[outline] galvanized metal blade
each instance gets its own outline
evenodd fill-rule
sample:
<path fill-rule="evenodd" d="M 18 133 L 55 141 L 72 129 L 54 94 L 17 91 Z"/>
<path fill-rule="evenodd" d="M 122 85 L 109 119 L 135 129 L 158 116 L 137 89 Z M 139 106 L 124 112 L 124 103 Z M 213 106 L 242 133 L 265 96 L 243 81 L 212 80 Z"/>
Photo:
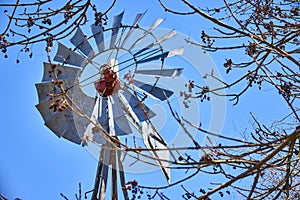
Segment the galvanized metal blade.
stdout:
<path fill-rule="evenodd" d="M 175 30 L 171 30 L 170 32 L 163 36 L 155 42 L 154 41 L 155 45 L 160 44 L 165 41 L 175 36 L 177 33 Z"/>
<path fill-rule="evenodd" d="M 45 122 L 52 118 L 58 111 L 55 111 L 55 112 L 49 109 L 49 107 L 53 101 L 54 100 L 46 100 L 42 102 L 41 103 L 36 105 L 36 107 L 40 113 L 42 117 Z"/>
<path fill-rule="evenodd" d="M 130 50 L 132 50 L 135 46 L 141 42 L 143 38 L 144 38 L 151 33 L 152 33 L 152 32 L 157 26 L 163 22 L 163 19 L 159 18 L 154 21 L 154 22 L 144 34 L 133 43 L 129 49 Z"/>
<path fill-rule="evenodd" d="M 115 135 L 118 136 L 127 135 L 131 133 L 132 133 L 132 131 L 130 127 L 130 125 L 127 118 L 126 119 L 126 114 L 121 105 L 117 96 L 117 94 L 116 94 L 112 96 L 112 106 L 114 123 Z"/>
<path fill-rule="evenodd" d="M 91 116 L 91 121 L 93 121 L 89 123 L 87 127 L 84 135 L 86 135 L 90 138 L 95 142 L 98 144 L 105 144 L 106 142 L 105 136 L 104 136 L 103 132 L 94 125 L 98 123 L 99 116 L 101 116 L 101 110 L 100 108 L 102 99 L 98 99 L 96 102 Z M 104 128 L 108 128 L 106 127 L 101 127 Z"/>
<path fill-rule="evenodd" d="M 55 65 L 54 70 L 58 79 L 62 79 L 75 78 L 77 77 L 80 71 L 80 69 L 75 67 L 64 66 L 60 65 Z M 44 62 L 43 64 L 44 68 L 44 72 L 42 80 L 44 82 L 46 81 L 50 81 L 54 80 L 54 76 L 52 72 L 52 69 L 54 64 L 49 64 L 51 63 Z"/>
<path fill-rule="evenodd" d="M 72 89 L 71 93 L 72 101 L 76 110 L 76 112 L 74 112 L 74 120 L 76 124 L 76 127 L 80 137 L 84 136 L 87 130 L 88 126 L 91 122 L 90 120 L 89 120 L 85 117 L 82 116 L 85 115 L 89 118 L 92 118 L 93 110 L 95 106 L 96 101 L 95 98 L 93 98 L 85 94 L 82 90 L 78 84 L 76 84 Z"/>
<path fill-rule="evenodd" d="M 108 103 L 108 99 L 106 98 L 102 98 L 101 97 L 100 102 L 98 113 L 98 122 L 100 123 L 104 130 L 108 130 L 108 115 L 107 111 Z"/>
<path fill-rule="evenodd" d="M 60 43 L 58 43 L 58 49 L 56 54 L 53 60 L 61 63 L 73 65 L 79 67 L 80 67 L 84 64 L 85 60 L 81 55 L 73 51 L 67 47 Z"/>
<path fill-rule="evenodd" d="M 148 122 L 143 122 L 142 124 L 143 140 L 146 147 L 152 150 L 153 151 L 150 151 L 153 156 L 157 158 L 155 161 L 156 161 L 163 173 L 169 184 L 170 181 L 170 169 L 168 168 L 170 164 L 166 161 L 171 159 L 170 158 L 170 153 L 169 151 L 166 143 L 158 133 L 153 129 L 152 125 L 147 123 Z M 157 150 L 157 151 L 154 149 L 167 149 L 165 150 Z"/>
<path fill-rule="evenodd" d="M 183 48 L 180 48 L 170 51 L 162 53 L 161 54 L 150 57 L 148 57 L 141 59 L 136 62 L 138 64 L 149 62 L 156 60 L 162 60 L 168 57 L 171 57 L 177 55 L 181 55 L 183 52 Z"/>
<path fill-rule="evenodd" d="M 161 18 L 157 18 L 149 28 L 147 31 L 147 33 L 153 33 L 151 32 L 165 20 Z"/>
<path fill-rule="evenodd" d="M 136 115 L 139 121 L 144 121 L 148 119 L 150 119 L 156 115 L 151 109 L 137 99 L 138 98 L 127 89 L 125 87 L 123 90 L 123 96 L 124 96 L 126 101 L 125 104 L 125 105 L 127 104 L 128 110 L 133 110 L 135 117 Z M 128 102 L 128 104 L 126 103 Z"/>
<path fill-rule="evenodd" d="M 173 30 L 168 33 L 164 35 L 159 39 L 151 43 L 144 48 L 135 53 L 134 56 L 138 56 L 138 55 L 143 53 L 147 50 L 148 50 L 154 46 L 160 44 L 165 41 L 169 39 L 177 34 L 175 30 Z"/>
<path fill-rule="evenodd" d="M 49 100 L 49 94 L 57 94 L 61 93 L 60 89 L 53 83 L 55 82 L 43 82 L 41 83 L 35 84 L 38 94 L 39 103 L 40 103 L 46 100 Z M 62 85 L 64 89 L 69 88 L 72 86 L 74 86 L 76 78 L 71 78 L 69 79 L 64 79 Z"/>
<path fill-rule="evenodd" d="M 164 89 L 163 89 L 159 87 L 150 85 L 136 80 L 134 80 L 134 85 L 146 92 L 162 101 L 166 100 L 167 96 L 169 98 L 173 93 L 174 92 Z"/>
<path fill-rule="evenodd" d="M 59 137 L 62 137 L 68 140 L 77 144 L 81 144 L 81 140 L 77 132 L 74 121 L 73 116 L 73 112 L 71 111 L 72 110 L 68 108 L 61 112 L 57 112 L 52 118 L 45 122 L 45 125 L 53 132 Z"/>
<path fill-rule="evenodd" d="M 77 48 L 85 55 L 89 58 L 91 58 L 93 57 L 95 53 L 92 48 L 92 47 L 88 41 L 86 37 L 80 27 L 78 27 L 74 35 L 73 36 L 70 40 L 73 45 Z"/>
<path fill-rule="evenodd" d="M 119 77 L 119 73 L 118 60 L 113 58 L 110 58 L 108 64 L 109 62 L 109 66 L 113 68 L 111 69 L 116 73 L 117 77 Z"/>
<path fill-rule="evenodd" d="M 93 35 L 94 38 L 98 48 L 98 50 L 100 53 L 104 51 L 105 47 L 104 40 L 104 34 L 103 29 L 104 29 L 102 25 L 102 22 L 97 23 L 99 24 L 95 24 L 91 25 L 91 28 Z"/>
<path fill-rule="evenodd" d="M 114 121 L 113 108 L 112 103 L 113 105 L 113 100 L 109 95 L 108 98 L 108 104 L 107 108 L 108 114 L 108 126 L 109 134 L 112 136 L 116 136 L 115 124 Z"/>
<path fill-rule="evenodd" d="M 113 21 L 112 31 L 110 43 L 110 48 L 113 48 L 115 46 L 117 35 L 121 26 L 121 22 L 123 17 L 124 11 L 118 15 L 114 16 Z"/>
<path fill-rule="evenodd" d="M 133 32 L 135 27 L 136 27 L 143 17 L 147 11 L 143 12 L 145 13 L 138 13 L 136 16 L 131 28 L 130 29 L 124 38 L 121 46 L 122 47 L 125 45 L 128 40 L 130 36 Z"/>
<path fill-rule="evenodd" d="M 135 74 L 138 74 L 148 76 L 161 77 L 174 78 L 180 76 L 183 70 L 183 68 L 177 68 L 175 69 L 165 69 L 149 70 L 137 70 L 136 69 Z"/>

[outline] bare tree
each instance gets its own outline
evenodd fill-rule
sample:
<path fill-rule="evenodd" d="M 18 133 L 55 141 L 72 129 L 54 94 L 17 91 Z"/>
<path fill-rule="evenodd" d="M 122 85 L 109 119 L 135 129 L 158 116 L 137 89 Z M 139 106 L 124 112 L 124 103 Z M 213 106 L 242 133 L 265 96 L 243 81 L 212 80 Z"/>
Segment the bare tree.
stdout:
<path fill-rule="evenodd" d="M 221 7 L 207 8 L 202 2 L 198 4 L 183 0 L 177 2 L 185 4 L 187 8 L 186 12 L 174 10 L 163 1 L 158 0 L 164 9 L 179 16 L 190 15 L 197 15 L 211 22 L 214 31 L 210 32 L 201 31 L 201 42 L 197 43 L 187 38 L 186 42 L 201 46 L 204 50 L 217 54 L 221 51 L 225 51 L 227 56 L 224 60 L 224 67 L 229 77 L 232 70 L 239 70 L 244 72 L 242 76 L 234 78 L 234 82 L 227 82 L 217 79 L 212 72 L 206 76 L 221 82 L 224 86 L 220 88 L 208 88 L 191 82 L 196 97 L 203 98 L 204 94 L 218 95 L 218 91 L 225 88 L 232 92 L 227 95 L 234 100 L 234 104 L 238 104 L 240 96 L 256 85 L 259 91 L 263 84 L 268 84 L 275 88 L 286 103 L 290 110 L 290 114 L 283 119 L 278 119 L 278 123 L 272 127 L 267 127 L 261 124 L 252 113 L 254 129 L 249 135 L 248 141 L 238 141 L 232 139 L 232 143 L 227 146 L 211 147 L 211 153 L 207 155 L 209 159 L 205 163 L 199 162 L 198 168 L 202 170 L 209 169 L 209 166 L 214 166 L 213 170 L 207 170 L 206 173 L 221 174 L 227 179 L 208 191 L 202 190 L 203 195 L 192 195 L 198 199 L 207 199 L 211 195 L 218 192 L 222 197 L 224 188 L 230 187 L 234 189 L 244 197 L 248 199 L 261 199 L 265 198 L 276 199 L 290 199 L 299 198 L 298 190 L 300 182 L 298 169 L 299 165 L 299 110 L 297 106 L 299 99 L 299 2 L 287 0 L 281 1 L 272 0 L 260 1 L 253 0 L 230 1 L 224 0 Z M 240 180 L 246 180 L 252 183 L 245 187 L 239 187 Z M 245 57 L 237 60 L 232 55 L 236 52 Z M 210 133 L 186 121 L 185 122 L 208 134 L 218 134 Z M 180 123 L 183 119 L 177 119 Z M 188 191 L 187 195 L 192 196 Z"/>
<path fill-rule="evenodd" d="M 174 10 L 162 0 L 158 0 L 166 12 L 170 12 L 181 17 L 188 15 L 196 15 L 209 21 L 213 28 L 213 32 L 201 31 L 201 41 L 193 41 L 187 37 L 186 42 L 202 47 L 206 51 L 216 54 L 221 51 L 228 53 L 223 63 L 224 69 L 229 77 L 234 69 L 242 72 L 241 77 L 234 77 L 234 82 L 228 82 L 218 79 L 213 72 L 204 76 L 221 83 L 223 86 L 219 88 L 210 88 L 200 85 L 196 80 L 189 82 L 188 89 L 194 93 L 192 97 L 207 101 L 209 95 L 224 95 L 218 92 L 226 88 L 231 92 L 225 95 L 230 97 L 234 104 L 238 104 L 241 96 L 251 88 L 256 87 L 258 91 L 266 84 L 271 86 L 277 90 L 280 98 L 283 98 L 289 108 L 290 114 L 270 127 L 262 125 L 252 113 L 253 130 L 246 134 L 247 140 L 243 138 L 230 138 L 221 133 L 212 133 L 178 115 L 169 101 L 168 104 L 174 118 L 183 129 L 189 138 L 189 133 L 184 126 L 190 126 L 208 135 L 215 136 L 220 135 L 220 145 L 202 146 L 191 137 L 194 145 L 190 147 L 169 147 L 169 151 L 174 152 L 174 157 L 169 161 L 171 169 L 190 171 L 185 177 L 178 181 L 162 187 L 155 187 L 144 185 L 140 185 L 135 181 L 129 181 L 122 189 L 132 191 L 134 197 L 138 197 L 136 193 L 143 194 L 143 190 L 153 190 L 152 195 L 148 194 L 148 199 L 168 199 L 162 191 L 179 185 L 184 192 L 182 199 L 210 199 L 214 195 L 230 195 L 233 190 L 246 199 L 299 199 L 300 181 L 299 172 L 300 132 L 299 121 L 299 84 L 300 80 L 299 73 L 299 19 L 299 2 L 292 0 L 244 0 L 222 1 L 223 6 L 207 8 L 201 1 L 198 5 L 185 0 L 176 0 L 186 6 L 186 12 Z M 107 20 L 106 15 L 114 5 L 115 0 L 105 12 L 99 12 L 96 7 L 91 1 L 68 1 L 59 8 L 55 9 L 47 8 L 48 0 L 22 4 L 17 0 L 14 4 L 0 4 L 8 8 L 5 12 L 8 18 L 6 26 L 0 36 L 0 48 L 7 58 L 6 50 L 10 47 L 16 45 L 22 45 L 25 52 L 31 52 L 30 45 L 42 41 L 46 42 L 46 52 L 50 51 L 54 41 L 67 37 L 79 27 L 89 20 L 98 23 Z M 59 72 L 56 65 L 52 65 L 50 74 L 54 75 L 54 84 L 60 89 L 60 93 L 48 94 L 56 100 L 49 108 L 63 110 L 69 108 L 82 117 L 87 119 L 103 132 L 107 140 L 111 143 L 112 147 L 141 161 L 140 155 L 157 161 L 159 158 L 149 156 L 145 153 L 153 149 L 128 146 L 110 135 L 100 124 L 96 123 L 81 111 L 68 95 L 57 75 Z M 207 176 L 218 177 L 219 183 L 212 183 L 214 188 L 195 188 L 189 189 L 184 184 L 199 177 L 201 173 Z M 231 54 L 238 51 L 244 57 L 238 60 Z M 95 15 L 93 19 L 87 19 L 89 11 Z M 178 154 L 178 150 L 187 150 L 185 155 Z M 201 157 L 197 157 L 199 151 L 203 153 Z M 165 151 L 165 149 L 155 149 L 155 151 Z"/>
<path fill-rule="evenodd" d="M 72 0 L 56 3 L 53 9 L 54 3 L 50 0 L 45 0 L 35 1 L 28 3 L 20 3 L 20 0 L 16 0 L 13 4 L 12 2 L 6 3 L 1 3 L 0 7 L 5 8 L 4 15 L 6 15 L 6 20 L 0 35 L 0 48 L 5 58 L 9 57 L 6 53 L 9 47 L 18 45 L 22 47 L 21 51 L 27 52 L 31 58 L 33 54 L 31 50 L 33 44 L 43 42 L 45 42 L 45 49 L 48 53 L 53 46 L 53 42 L 63 39 L 71 35 L 78 27 L 87 23 L 87 16 L 90 12 L 94 18 L 93 20 L 97 22 L 108 19 L 106 15 L 114 5 L 116 1 L 111 1 L 111 6 L 108 8 L 102 8 L 102 12 L 97 10 L 97 7 L 90 0 L 84 1 L 85 0 L 72 1 Z M 5 20 L 5 16 L 2 16 L 4 21 Z"/>

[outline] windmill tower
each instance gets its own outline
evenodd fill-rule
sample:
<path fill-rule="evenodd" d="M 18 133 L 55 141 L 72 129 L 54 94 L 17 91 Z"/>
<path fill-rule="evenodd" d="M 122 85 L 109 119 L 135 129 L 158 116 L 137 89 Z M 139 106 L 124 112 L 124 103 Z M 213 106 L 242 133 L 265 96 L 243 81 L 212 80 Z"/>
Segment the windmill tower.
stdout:
<path fill-rule="evenodd" d="M 158 86 L 159 80 L 163 78 L 177 78 L 182 72 L 182 68 L 169 69 L 165 67 L 164 62 L 166 58 L 182 54 L 184 48 L 179 48 L 169 51 L 164 50 L 162 44 L 177 34 L 175 29 L 159 37 L 155 37 L 153 31 L 164 20 L 159 18 L 147 29 L 140 28 L 138 24 L 146 13 L 137 14 L 132 25 L 125 25 L 121 24 L 124 12 L 114 16 L 111 29 L 104 27 L 101 22 L 91 25 L 92 36 L 86 37 L 79 26 L 70 41 L 75 48 L 72 49 L 59 42 L 57 52 L 54 58 L 55 63 L 44 63 L 44 74 L 41 83 L 36 84 L 39 102 L 36 106 L 43 118 L 47 127 L 59 137 L 62 137 L 70 141 L 84 146 L 90 143 L 101 147 L 92 199 L 96 200 L 105 199 L 109 178 L 111 185 L 111 199 L 118 199 L 118 185 L 124 186 L 126 184 L 122 160 L 122 151 L 126 145 L 121 142 L 119 138 L 126 137 L 132 133 L 133 129 L 139 133 L 145 144 L 156 161 L 167 181 L 170 179 L 169 163 L 165 161 L 170 155 L 167 144 L 150 121 L 156 114 L 145 103 L 147 98 L 152 98 L 158 101 L 164 101 L 172 95 L 172 91 Z M 152 77 L 156 80 L 151 83 L 144 82 L 137 77 Z M 160 66 L 152 69 L 145 63 L 155 62 Z M 123 199 L 128 199 L 127 190 L 123 190 Z M 155 151 L 156 148 L 167 150 L 164 151 Z M 109 39 L 105 40 L 108 35 Z"/>

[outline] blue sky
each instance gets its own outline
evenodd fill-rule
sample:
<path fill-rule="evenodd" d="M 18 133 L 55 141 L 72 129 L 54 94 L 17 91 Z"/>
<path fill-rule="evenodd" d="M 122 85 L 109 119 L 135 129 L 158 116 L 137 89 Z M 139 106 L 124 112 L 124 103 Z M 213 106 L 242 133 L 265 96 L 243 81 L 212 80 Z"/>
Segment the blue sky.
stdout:
<path fill-rule="evenodd" d="M 44 47 L 44 43 L 33 46 L 33 56 L 31 60 L 26 53 L 18 53 L 19 47 L 14 47 L 8 50 L 8 58 L 4 59 L 2 53 L 0 59 L 1 77 L 0 81 L 1 93 L 0 103 L 1 107 L 1 117 L 0 124 L 1 128 L 0 163 L 0 192 L 10 199 L 18 197 L 24 200 L 36 200 L 43 199 L 47 200 L 62 199 L 59 194 L 63 193 L 71 199 L 75 199 L 74 195 L 78 190 L 78 182 L 82 183 L 83 192 L 93 188 L 94 176 L 96 171 L 97 161 L 86 149 L 62 139 L 57 138 L 48 128 L 43 125 L 43 121 L 35 106 L 38 102 L 36 91 L 34 84 L 40 83 L 43 72 L 43 62 L 47 60 L 46 53 L 42 51 Z M 235 135 L 237 130 L 241 131 L 249 127 L 250 111 L 257 115 L 258 119 L 268 124 L 270 120 L 277 119 L 270 114 L 275 112 L 277 116 L 284 116 L 287 112 L 283 102 L 275 90 L 267 86 L 258 96 L 255 89 L 250 90 L 241 100 L 239 106 L 233 106 L 232 102 L 228 102 L 226 120 L 224 127 L 224 133 Z M 118 1 L 115 7 L 109 14 L 109 18 L 125 10 L 125 22 L 130 23 L 134 18 L 136 13 L 148 10 L 140 25 L 149 26 L 157 17 L 166 18 L 161 27 L 177 30 L 199 41 L 201 28 L 208 29 L 206 21 L 197 16 L 181 17 L 175 16 L 165 12 L 159 5 L 157 1 L 139 1 L 130 0 L 126 1 Z M 161 178 L 153 179 L 152 176 L 159 176 L 158 171 L 137 176 L 133 174 L 128 174 L 129 179 L 140 179 L 143 183 L 161 184 Z M 224 58 L 211 55 L 219 67 Z M 178 191 L 173 193 L 168 193 L 173 200 L 184 191 Z M 200 110 L 204 112 L 208 109 L 202 104 Z M 206 121 L 205 114 L 201 113 L 202 119 Z M 222 65 L 219 69 L 224 77 Z M 189 185 L 198 183 L 197 179 Z M 174 173 L 174 177 L 183 175 Z M 20 63 L 14 62 L 19 57 Z M 5 9 L 0 8 L 0 13 Z"/>

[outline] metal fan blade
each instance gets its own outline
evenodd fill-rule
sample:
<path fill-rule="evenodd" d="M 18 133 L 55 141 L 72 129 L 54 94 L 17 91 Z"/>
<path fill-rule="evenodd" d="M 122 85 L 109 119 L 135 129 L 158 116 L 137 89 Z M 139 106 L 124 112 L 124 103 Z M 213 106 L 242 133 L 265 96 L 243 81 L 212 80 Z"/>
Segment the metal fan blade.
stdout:
<path fill-rule="evenodd" d="M 113 101 L 109 96 L 108 98 L 108 104 L 107 108 L 108 114 L 108 126 L 109 134 L 112 136 L 116 136 L 115 124 L 114 122 L 115 118 L 114 120 L 113 110 L 112 101 Z"/>
<path fill-rule="evenodd" d="M 67 108 L 67 109 L 61 112 L 57 112 L 52 118 L 45 122 L 45 125 L 53 132 L 59 137 L 62 137 L 68 140 L 77 144 L 81 144 L 81 140 L 77 132 L 74 121 L 73 116 L 73 111 L 72 113 L 71 109 Z"/>
<path fill-rule="evenodd" d="M 147 11 L 143 12 L 145 13 L 140 13 L 136 15 L 135 19 L 132 25 L 132 29 L 131 27 L 130 29 L 123 40 L 121 47 L 123 47 L 129 38 L 132 33 L 133 33 L 134 29 L 134 27 L 136 27 L 143 17 Z"/>
<path fill-rule="evenodd" d="M 139 52 L 134 53 L 134 57 L 139 57 L 143 56 L 152 55 L 156 53 L 160 52 L 162 51 L 158 48 L 154 49 L 150 49 L 154 46 L 154 43 L 152 43 L 147 46 L 138 51 Z"/>
<path fill-rule="evenodd" d="M 165 41 L 169 39 L 177 34 L 175 30 L 173 30 L 168 33 L 162 36 L 161 38 L 150 44 L 133 55 L 136 56 L 144 52 L 144 51 L 148 50 L 154 46 L 160 44 Z"/>
<path fill-rule="evenodd" d="M 173 93 L 174 92 L 164 89 L 163 89 L 159 87 L 154 86 L 138 81 L 134 80 L 134 85 L 146 92 L 161 100 L 162 101 L 166 100 L 167 96 L 169 98 Z"/>
<path fill-rule="evenodd" d="M 167 57 L 172 57 L 178 55 L 182 55 L 184 51 L 184 49 L 182 46 L 181 48 L 175 49 L 171 51 L 169 51 L 169 53 Z"/>
<path fill-rule="evenodd" d="M 92 48 L 90 44 L 86 38 L 86 37 L 82 31 L 80 27 L 78 27 L 74 35 L 70 40 L 72 44 L 88 57 L 90 58 L 94 56 L 95 53 Z"/>
<path fill-rule="evenodd" d="M 171 31 L 165 35 L 163 36 L 155 42 L 154 41 L 155 45 L 160 44 L 165 41 L 171 38 L 177 34 L 178 33 L 174 30 Z"/>
<path fill-rule="evenodd" d="M 46 100 L 49 100 L 49 98 L 48 94 L 56 93 L 57 94 L 61 92 L 60 89 L 51 82 L 43 82 L 41 83 L 35 84 L 38 94 L 39 103 L 40 103 Z M 74 85 L 76 80 L 75 78 L 72 78 L 68 79 L 64 79 L 62 84 L 63 88 L 68 88 Z"/>
<path fill-rule="evenodd" d="M 60 43 L 58 43 L 58 49 L 56 54 L 54 58 L 54 61 L 60 62 L 66 64 L 70 64 L 76 66 L 81 67 L 85 60 L 81 55 L 73 51 L 62 44 Z"/>
<path fill-rule="evenodd" d="M 138 117 L 139 121 L 144 121 L 148 119 L 150 119 L 156 115 L 153 111 L 144 104 L 141 102 L 140 104 L 136 96 L 134 95 L 125 88 L 124 87 L 123 94 L 130 107 L 133 111 L 136 116 Z"/>
<path fill-rule="evenodd" d="M 71 91 L 72 100 L 76 105 L 83 113 L 89 117 L 91 117 L 93 110 L 93 109 L 95 105 L 95 98 L 93 98 L 87 95 L 83 92 L 81 88 L 78 84 L 78 80 L 77 79 Z"/>
<path fill-rule="evenodd" d="M 147 49 L 148 50 L 154 46 L 158 44 L 160 44 L 165 41 L 174 36 L 177 34 L 175 30 L 173 30 L 163 36 L 161 38 L 154 42 L 150 44 L 144 48 L 135 53 L 134 56 L 137 56 L 143 53 L 145 54 L 146 54 L 148 53 L 144 53 Z M 167 56 L 170 54 L 162 53 L 165 54 L 165 57 L 169 57 Z M 148 52 L 150 53 L 152 52 Z M 149 54 L 151 55 L 153 54 Z"/>
<path fill-rule="evenodd" d="M 72 99 L 74 106 L 79 109 L 78 110 L 79 113 L 74 112 L 74 122 L 75 120 L 77 130 L 80 137 L 83 137 L 85 132 L 86 132 L 88 126 L 91 122 L 87 119 L 86 118 L 81 116 L 83 114 L 90 118 L 92 117 L 94 106 L 95 108 L 95 98 L 93 98 L 85 94 L 80 87 L 76 84 L 72 89 L 70 93 L 71 97 L 72 95 Z"/>
<path fill-rule="evenodd" d="M 126 115 L 121 105 L 117 96 L 113 94 L 111 104 L 112 102 L 112 109 L 113 113 L 114 125 L 115 134 L 116 136 L 127 135 L 133 132 L 131 131 L 130 125 L 125 115 Z"/>
<path fill-rule="evenodd" d="M 149 76 L 161 77 L 165 77 L 172 78 L 180 76 L 183 70 L 183 68 L 178 68 L 174 69 L 166 69 L 150 70 L 137 70 L 136 69 L 135 74 L 139 74 Z"/>
<path fill-rule="evenodd" d="M 149 62 L 156 60 L 162 60 L 166 58 L 167 57 L 171 57 L 177 55 L 181 55 L 183 52 L 183 48 L 180 48 L 170 51 L 162 53 L 158 55 L 156 55 L 152 57 L 148 57 L 141 59 L 136 62 L 138 64 Z"/>
<path fill-rule="evenodd" d="M 108 64 L 109 62 L 109 66 L 111 66 L 113 71 L 116 73 L 117 77 L 119 76 L 119 73 L 118 60 L 113 58 L 110 58 Z"/>
<path fill-rule="evenodd" d="M 135 41 L 129 49 L 130 50 L 134 49 L 132 48 L 134 47 L 139 43 L 141 42 L 143 38 L 144 38 L 151 33 L 152 33 L 152 32 L 157 26 L 163 22 L 163 19 L 159 18 L 157 19 L 156 19 L 152 25 L 150 27 L 140 38 Z"/>
<path fill-rule="evenodd" d="M 121 103 L 123 108 L 128 116 L 128 117 L 132 119 L 133 124 L 140 122 L 140 121 L 136 114 L 133 110 L 132 108 L 126 99 L 123 93 L 124 92 L 120 92 L 119 94 L 119 98 L 120 102 Z"/>
<path fill-rule="evenodd" d="M 149 28 L 147 31 L 149 33 L 150 33 L 158 26 L 165 20 L 161 18 L 157 18 Z"/>
<path fill-rule="evenodd" d="M 100 105 L 99 104 L 98 118 L 98 122 L 100 123 L 104 130 L 108 130 L 108 116 L 106 110 L 108 105 L 108 101 L 107 98 L 101 98 Z"/>
<path fill-rule="evenodd" d="M 79 68 L 65 66 L 59 65 L 55 65 L 55 69 L 54 71 L 56 74 L 58 78 L 58 79 L 62 79 L 75 78 L 77 77 L 80 70 Z M 47 81 L 51 81 L 55 78 L 54 77 L 51 71 L 52 69 L 51 64 L 49 63 L 44 62 L 43 64 L 44 66 L 44 73 L 42 81 L 44 82 Z"/>
<path fill-rule="evenodd" d="M 167 52 L 151 57 L 138 60 L 137 61 L 136 63 L 139 64 L 149 62 L 156 60 L 160 60 L 158 59 L 162 60 L 167 57 L 168 57 L 169 52 Z"/>
<path fill-rule="evenodd" d="M 36 107 L 40 113 L 42 117 L 45 122 L 52 118 L 58 111 L 55 112 L 49 109 L 50 104 L 53 103 L 53 100 L 48 100 L 41 102 L 42 103 L 36 105 Z"/>
<path fill-rule="evenodd" d="M 164 35 L 159 39 L 154 42 L 153 42 L 147 46 L 135 53 L 134 56 L 137 56 L 143 53 L 146 54 L 147 53 L 144 53 L 147 49 L 148 50 L 154 46 L 158 44 L 160 44 L 165 41 L 169 39 L 177 34 L 175 30 L 173 30 L 168 33 Z M 166 56 L 167 58 L 167 55 Z"/>
<path fill-rule="evenodd" d="M 121 22 L 123 17 L 124 11 L 118 15 L 114 16 L 113 20 L 112 35 L 111 34 L 110 48 L 113 48 L 115 44 L 117 36 L 118 33 L 121 26 Z"/>
<path fill-rule="evenodd" d="M 100 129 L 98 130 L 93 123 L 89 123 L 87 127 L 86 131 L 84 135 L 86 135 L 90 138 L 95 142 L 98 144 L 105 144 L 106 142 L 106 141 L 105 137 L 103 133 Z M 100 105 L 100 103 L 101 99 L 98 99 L 95 104 L 92 114 L 91 118 L 92 122 L 96 123 L 96 125 L 98 121 L 98 117 L 100 116 L 99 112 L 101 112 Z"/>
<path fill-rule="evenodd" d="M 98 23 L 100 24 L 95 24 L 91 25 L 91 27 L 94 39 L 95 39 L 98 49 L 99 52 L 102 52 L 105 48 L 104 40 L 104 36 L 102 22 Z"/>
<path fill-rule="evenodd" d="M 165 141 L 162 142 L 161 139 L 162 139 L 160 135 L 153 129 L 152 125 L 147 123 L 148 122 L 143 122 L 142 125 L 143 140 L 146 147 L 150 149 L 152 149 L 152 151 L 150 151 L 154 156 L 154 157 L 158 158 L 156 161 L 158 164 L 168 182 L 170 181 L 170 169 L 168 168 L 169 164 L 169 162 L 162 160 L 170 160 L 170 153 L 167 146 Z M 155 151 L 155 149 L 167 149 L 165 150 Z M 160 140 L 155 139 L 157 138 L 160 138 Z"/>

